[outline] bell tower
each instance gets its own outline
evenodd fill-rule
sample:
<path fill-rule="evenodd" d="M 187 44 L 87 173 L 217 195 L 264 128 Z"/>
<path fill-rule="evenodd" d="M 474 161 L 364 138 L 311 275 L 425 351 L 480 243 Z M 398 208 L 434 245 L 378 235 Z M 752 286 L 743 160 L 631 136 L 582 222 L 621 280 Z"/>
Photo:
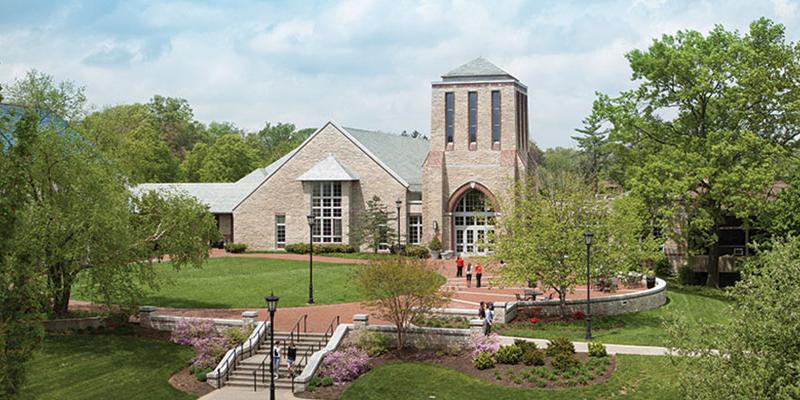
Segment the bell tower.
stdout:
<path fill-rule="evenodd" d="M 443 75 L 441 81 L 432 82 L 430 149 L 422 168 L 423 221 L 425 226 L 423 240 L 427 244 L 436 234 L 442 242 L 444 250 L 467 254 L 483 254 L 486 248 L 479 243 L 493 229 L 494 217 L 502 211 L 497 201 L 515 182 L 535 168 L 528 157 L 529 145 L 527 87 L 511 75 L 483 58 L 477 58 Z"/>

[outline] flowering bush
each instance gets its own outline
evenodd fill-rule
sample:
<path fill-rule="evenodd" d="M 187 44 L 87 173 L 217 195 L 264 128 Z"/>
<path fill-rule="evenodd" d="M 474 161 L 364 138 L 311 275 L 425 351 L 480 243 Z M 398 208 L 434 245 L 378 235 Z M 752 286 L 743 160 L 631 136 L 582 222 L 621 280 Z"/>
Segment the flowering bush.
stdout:
<path fill-rule="evenodd" d="M 349 347 L 343 350 L 331 352 L 325 355 L 321 366 L 320 375 L 332 378 L 334 383 L 338 385 L 351 381 L 369 370 L 369 364 L 368 366 L 369 357 L 366 352 L 355 347 Z"/>
<path fill-rule="evenodd" d="M 578 310 L 574 312 L 573 312 L 572 316 L 573 320 L 583 320 L 586 318 L 586 314 L 582 311 Z"/>
<path fill-rule="evenodd" d="M 195 349 L 196 355 L 192 360 L 192 364 L 196 370 L 206 370 L 215 368 L 217 364 L 230 347 L 233 345 L 230 338 L 221 334 L 215 329 L 213 321 L 200 319 L 182 319 L 177 322 L 170 339 L 175 343 L 183 345 L 190 345 Z"/>
<path fill-rule="evenodd" d="M 539 322 L 539 319 L 536 317 L 532 317 L 528 320 L 531 324 L 535 324 Z"/>
<path fill-rule="evenodd" d="M 497 334 L 491 334 L 490 336 L 486 336 L 481 334 L 477 334 L 471 336 L 471 342 L 473 350 L 472 355 L 474 357 L 481 353 L 485 352 L 493 355 L 499 350 L 500 346 L 499 339 Z"/>
<path fill-rule="evenodd" d="M 194 346 L 194 340 L 206 338 L 219 335 L 215 328 L 213 320 L 195 319 L 181 319 L 176 322 L 175 329 L 172 331 L 171 338 L 173 342 L 182 345 L 189 345 Z"/>

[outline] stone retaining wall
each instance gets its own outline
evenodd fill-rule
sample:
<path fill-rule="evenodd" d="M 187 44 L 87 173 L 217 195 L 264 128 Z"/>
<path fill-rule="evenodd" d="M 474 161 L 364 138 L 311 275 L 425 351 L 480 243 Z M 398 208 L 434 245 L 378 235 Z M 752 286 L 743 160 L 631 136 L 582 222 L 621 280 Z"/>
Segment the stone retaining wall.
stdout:
<path fill-rule="evenodd" d="M 47 320 L 43 321 L 44 330 L 48 332 L 67 331 L 73 331 L 89 329 L 95 329 L 106 326 L 106 317 L 88 317 L 86 318 L 77 318 L 65 319 Z"/>

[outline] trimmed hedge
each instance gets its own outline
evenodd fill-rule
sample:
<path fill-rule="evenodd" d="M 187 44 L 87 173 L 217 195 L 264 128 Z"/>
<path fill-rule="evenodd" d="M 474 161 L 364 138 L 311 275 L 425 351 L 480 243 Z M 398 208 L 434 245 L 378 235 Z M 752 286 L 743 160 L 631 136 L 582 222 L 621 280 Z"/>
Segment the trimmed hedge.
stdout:
<path fill-rule="evenodd" d="M 352 245 L 346 244 L 314 244 L 314 253 L 353 253 L 357 250 Z M 305 243 L 295 243 L 293 244 L 286 245 L 285 250 L 290 253 L 301 254 L 309 254 L 309 244 Z"/>
<path fill-rule="evenodd" d="M 224 247 L 226 252 L 233 253 L 242 253 L 247 249 L 247 245 L 243 243 L 227 243 Z"/>
<path fill-rule="evenodd" d="M 408 245 L 405 249 L 405 255 L 407 256 L 420 258 L 425 259 L 430 257 L 430 252 L 428 248 L 424 246 L 418 245 Z"/>
<path fill-rule="evenodd" d="M 548 346 L 545 351 L 546 355 L 550 357 L 554 357 L 560 354 L 565 354 L 574 355 L 575 351 L 574 345 L 569 338 L 565 337 L 560 337 L 550 340 Z"/>
<path fill-rule="evenodd" d="M 507 346 L 501 346 L 495 355 L 495 359 L 497 363 L 502 364 L 518 364 L 521 360 L 523 356 L 523 350 L 519 347 L 515 345 L 511 345 Z"/>

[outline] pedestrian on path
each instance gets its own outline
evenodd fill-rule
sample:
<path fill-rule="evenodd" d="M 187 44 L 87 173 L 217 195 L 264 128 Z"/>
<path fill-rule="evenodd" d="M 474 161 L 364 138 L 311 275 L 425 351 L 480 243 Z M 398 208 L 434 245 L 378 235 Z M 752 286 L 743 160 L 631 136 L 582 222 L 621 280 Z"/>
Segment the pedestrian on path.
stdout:
<path fill-rule="evenodd" d="M 482 301 L 481 300 L 478 311 L 478 315 L 479 319 L 484 319 L 486 314 L 485 313 L 485 303 Z"/>
<path fill-rule="evenodd" d="M 467 287 L 470 288 L 471 288 L 472 276 L 472 264 L 470 263 L 469 262 L 466 268 L 466 277 Z"/>
<path fill-rule="evenodd" d="M 281 350 L 279 345 L 275 345 L 273 349 L 272 356 L 273 373 L 276 379 L 281 377 L 280 376 L 279 370 L 280 366 L 281 354 Z"/>
<path fill-rule="evenodd" d="M 485 336 L 489 336 L 491 333 L 492 326 L 493 322 L 493 317 L 494 315 L 493 310 L 494 308 L 493 303 L 489 303 L 487 307 L 487 309 L 485 313 L 484 326 L 484 332 Z"/>
<path fill-rule="evenodd" d="M 462 277 L 463 275 L 464 262 L 463 258 L 459 255 L 456 260 L 456 264 L 457 270 L 456 277 Z"/>
<path fill-rule="evenodd" d="M 481 286 L 482 270 L 482 266 L 478 263 L 475 268 L 476 286 L 476 288 L 480 288 Z"/>
<path fill-rule="evenodd" d="M 296 359 L 297 350 L 295 346 L 293 340 L 289 346 L 287 350 L 287 366 L 288 366 L 287 370 L 290 377 L 295 375 L 294 367 L 294 363 Z"/>

